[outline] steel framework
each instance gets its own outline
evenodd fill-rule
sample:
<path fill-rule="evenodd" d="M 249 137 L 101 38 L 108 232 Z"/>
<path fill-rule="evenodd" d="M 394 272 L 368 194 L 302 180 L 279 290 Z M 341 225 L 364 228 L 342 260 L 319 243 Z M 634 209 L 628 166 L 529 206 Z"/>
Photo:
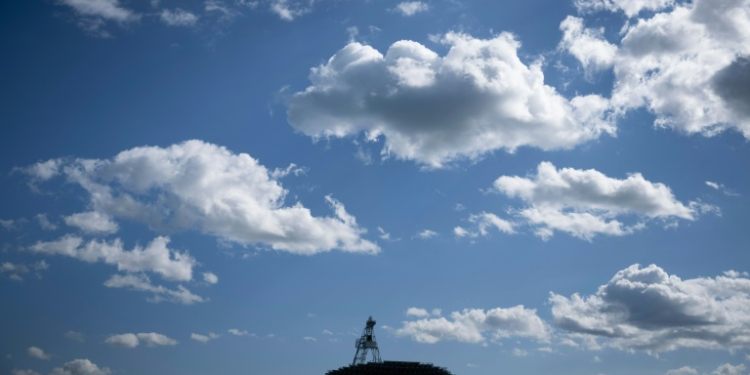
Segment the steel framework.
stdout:
<path fill-rule="evenodd" d="M 355 341 L 355 346 L 357 349 L 353 360 L 352 365 L 362 364 L 366 363 L 368 350 L 372 354 L 372 358 L 371 362 L 380 363 L 382 362 L 374 333 L 374 326 L 376 325 L 376 321 L 370 316 L 367 321 L 361 337 Z"/>

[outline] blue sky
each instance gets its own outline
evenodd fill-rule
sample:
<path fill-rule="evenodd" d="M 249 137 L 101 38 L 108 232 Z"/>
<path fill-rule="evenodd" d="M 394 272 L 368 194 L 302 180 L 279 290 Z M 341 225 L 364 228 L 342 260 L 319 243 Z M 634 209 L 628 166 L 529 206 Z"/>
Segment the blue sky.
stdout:
<path fill-rule="evenodd" d="M 32 0 L 2 3 L 0 29 L 0 172 L 0 372 L 4 374 L 319 374 L 351 363 L 353 343 L 372 314 L 382 359 L 432 362 L 457 374 L 747 375 L 750 371 L 749 176 L 750 145 L 750 0 L 568 0 L 564 1 L 208 0 Z"/>

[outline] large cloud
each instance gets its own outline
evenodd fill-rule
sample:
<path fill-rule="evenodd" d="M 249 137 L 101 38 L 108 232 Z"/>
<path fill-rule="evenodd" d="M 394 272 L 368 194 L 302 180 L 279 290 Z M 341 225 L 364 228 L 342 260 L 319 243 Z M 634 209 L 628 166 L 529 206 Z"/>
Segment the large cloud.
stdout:
<path fill-rule="evenodd" d="M 448 320 L 444 317 L 434 318 L 425 318 L 417 320 L 404 322 L 402 327 L 396 330 L 397 336 L 408 336 L 418 342 L 427 343 L 436 343 L 440 341 L 451 340 L 469 343 L 486 343 L 488 334 L 493 341 L 516 337 L 531 338 L 541 341 L 548 341 L 550 336 L 549 327 L 536 314 L 536 309 L 527 309 L 520 305 L 509 308 L 497 308 L 485 311 L 480 309 L 466 309 L 461 312 L 453 312 Z"/>
<path fill-rule="evenodd" d="M 604 339 L 606 345 L 623 350 L 641 350 L 654 353 L 682 348 L 736 349 L 750 347 L 750 280 L 747 275 L 731 271 L 715 278 L 703 277 L 683 280 L 674 275 L 669 275 L 655 264 L 644 268 L 637 264 L 618 272 L 607 284 L 600 286 L 595 294 L 587 296 L 574 295 L 567 297 L 552 293 L 550 299 L 555 325 L 563 330 L 582 337 Z"/>
<path fill-rule="evenodd" d="M 314 138 L 355 136 L 363 131 L 370 141 L 383 135 L 385 143 L 382 153 L 436 168 L 456 159 L 474 159 L 499 149 L 511 151 L 523 146 L 537 147 L 546 150 L 570 148 L 600 136 L 603 132 L 614 133 L 614 126 L 602 120 L 608 102 L 599 96 L 583 96 L 567 100 L 545 83 L 540 61 L 526 66 L 517 55 L 520 44 L 511 34 L 503 33 L 491 39 L 477 39 L 465 34 L 447 33 L 440 41 L 451 49 L 442 57 L 421 44 L 411 41 L 399 41 L 393 44 L 384 56 L 370 46 L 352 43 L 340 50 L 324 64 L 311 70 L 312 86 L 293 95 L 288 104 L 288 120 L 295 129 Z"/>
<path fill-rule="evenodd" d="M 529 206 L 516 210 L 517 216 L 527 224 L 536 227 L 537 234 L 544 238 L 549 238 L 556 231 L 563 231 L 577 237 L 589 240 L 598 234 L 613 235 L 624 235 L 641 228 L 651 219 L 672 220 L 670 224 L 679 219 L 694 220 L 703 212 L 716 210 L 718 208 L 697 202 L 683 203 L 676 199 L 668 186 L 648 181 L 641 174 L 635 173 L 624 179 L 611 178 L 596 170 L 581 170 L 569 168 L 558 169 L 549 162 L 543 162 L 538 165 L 536 175 L 527 177 L 511 176 L 502 176 L 495 181 L 494 187 L 497 192 L 522 200 Z M 617 219 L 635 215 L 640 220 L 630 226 Z"/>
<path fill-rule="evenodd" d="M 710 136 L 727 129 L 735 129 L 750 140 L 750 65 L 747 57 L 750 51 L 750 0 L 696 0 L 667 7 L 672 1 L 579 1 L 579 3 L 604 4 L 620 4 L 616 6 L 595 6 L 587 9 L 623 10 L 629 15 L 635 15 L 642 9 L 663 10 L 647 18 L 640 19 L 624 27 L 622 39 L 611 62 L 614 68 L 615 80 L 611 100 L 612 108 L 620 115 L 629 110 L 644 107 L 656 115 L 655 126 L 672 128 L 688 134 L 698 133 Z M 586 66 L 600 59 L 601 49 L 594 48 L 574 50 L 576 44 L 562 43 Z M 600 38 L 591 40 L 589 46 L 609 44 Z M 589 29 L 579 29 L 582 35 L 591 34 Z M 630 11 L 626 4 L 631 4 L 635 7 Z"/>
<path fill-rule="evenodd" d="M 360 237 L 365 231 L 358 226 L 354 217 L 348 214 L 341 203 L 330 197 L 326 198 L 335 214 L 335 217 L 316 217 L 300 203 L 285 205 L 286 191 L 277 179 L 284 172 L 271 172 L 247 154 L 235 154 L 222 147 L 200 141 L 194 140 L 164 148 L 158 147 L 140 147 L 121 152 L 112 159 L 84 159 L 48 161 L 30 167 L 25 170 L 39 181 L 47 180 L 61 174 L 71 183 L 81 186 L 87 194 L 90 210 L 85 216 L 70 216 L 66 222 L 92 231 L 95 227 L 93 217 L 137 220 L 158 231 L 197 230 L 224 240 L 245 245 L 264 244 L 274 249 L 301 254 L 310 254 L 337 249 L 352 252 L 376 253 L 380 250 L 376 244 Z M 115 230 L 115 227 L 103 225 L 100 230 Z"/>

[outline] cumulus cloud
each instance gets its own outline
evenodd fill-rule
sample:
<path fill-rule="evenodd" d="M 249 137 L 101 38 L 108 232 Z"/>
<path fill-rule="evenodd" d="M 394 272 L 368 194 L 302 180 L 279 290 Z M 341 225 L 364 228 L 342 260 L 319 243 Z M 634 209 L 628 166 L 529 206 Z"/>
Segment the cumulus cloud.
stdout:
<path fill-rule="evenodd" d="M 750 140 L 750 65 L 748 57 L 750 53 L 750 0 L 697 0 L 676 3 L 670 0 L 633 1 L 585 0 L 577 3 L 586 4 L 583 9 L 623 10 L 632 17 L 644 9 L 660 11 L 626 25 L 622 32 L 623 36 L 611 61 L 615 77 L 610 103 L 618 117 L 633 109 L 645 108 L 656 116 L 654 126 L 671 128 L 684 133 L 711 136 L 728 129 L 734 129 Z M 603 47 L 603 40 L 593 44 Z M 578 29 L 586 31 L 582 25 Z"/>
<path fill-rule="evenodd" d="M 628 351 L 639 350 L 651 353 L 670 351 L 682 348 L 732 349 L 747 348 L 750 341 L 750 279 L 735 272 L 713 278 L 701 277 L 683 280 L 675 275 L 669 275 L 661 268 L 655 265 L 645 267 L 635 264 L 617 273 L 607 284 L 600 286 L 595 294 L 584 296 L 577 294 L 567 297 L 552 293 L 549 300 L 552 306 L 552 314 L 557 327 L 595 345 L 601 345 L 596 341 L 601 339 L 602 345 Z"/>
<path fill-rule="evenodd" d="M 530 338 L 538 341 L 547 342 L 550 337 L 550 330 L 546 323 L 539 318 L 534 309 L 527 309 L 520 305 L 509 308 L 497 308 L 485 311 L 480 309 L 466 309 L 460 312 L 452 312 L 449 320 L 444 317 L 432 318 L 424 318 L 412 321 L 403 322 L 403 326 L 394 332 L 399 336 L 407 336 L 418 342 L 430 344 L 448 340 L 478 344 L 486 343 L 488 339 L 494 342 L 509 338 Z"/>
<path fill-rule="evenodd" d="M 142 272 L 146 271 L 156 273 L 168 280 L 183 281 L 190 281 L 192 277 L 192 271 L 196 263 L 195 259 L 186 253 L 180 253 L 166 247 L 171 240 L 167 237 L 157 237 L 144 248 L 137 245 L 131 250 L 125 250 L 121 239 L 116 239 L 111 242 L 92 240 L 84 244 L 83 239 L 76 236 L 66 235 L 55 241 L 45 242 L 40 241 L 29 247 L 30 251 L 43 254 L 67 256 L 91 263 L 100 262 L 117 266 L 118 271 L 135 272 Z"/>
<path fill-rule="evenodd" d="M 394 10 L 404 16 L 412 16 L 416 14 L 421 12 L 425 12 L 429 9 L 429 5 L 421 1 L 405 1 L 397 4 Z"/>
<path fill-rule="evenodd" d="M 720 366 L 709 375 L 743 375 L 746 368 L 744 364 L 740 364 L 735 366 L 728 363 Z"/>
<path fill-rule="evenodd" d="M 148 333 L 139 333 L 137 334 L 129 333 L 113 335 L 109 336 L 105 341 L 105 343 L 115 346 L 130 348 L 134 348 L 142 343 L 149 347 L 160 346 L 173 346 L 179 343 L 177 341 L 162 334 L 152 332 Z"/>
<path fill-rule="evenodd" d="M 487 236 L 489 233 L 489 229 L 494 229 L 507 234 L 514 234 L 515 232 L 513 223 L 503 219 L 492 213 L 482 212 L 483 213 L 470 215 L 468 219 L 470 223 L 475 224 L 476 228 L 475 230 L 468 230 L 462 227 L 458 226 L 454 228 L 454 234 L 458 237 L 476 238 L 479 236 Z"/>
<path fill-rule="evenodd" d="M 34 346 L 27 348 L 27 354 L 28 356 L 33 358 L 45 360 L 49 360 L 50 358 L 51 357 L 40 348 Z"/>
<path fill-rule="evenodd" d="M 115 233 L 119 230 L 119 226 L 114 222 L 110 216 L 104 213 L 94 211 L 92 212 L 87 212 L 79 213 L 64 217 L 64 220 L 67 225 L 76 227 L 87 233 L 111 234 Z"/>
<path fill-rule="evenodd" d="M 105 343 L 115 346 L 129 348 L 136 348 L 139 344 L 139 340 L 136 334 L 129 333 L 122 334 L 112 335 L 105 339 Z"/>
<path fill-rule="evenodd" d="M 649 220 L 695 220 L 702 212 L 715 211 L 715 207 L 697 202 L 683 203 L 677 200 L 668 186 L 648 181 L 640 173 L 634 173 L 623 179 L 611 178 L 596 170 L 581 170 L 569 168 L 558 169 L 550 162 L 543 162 L 538 165 L 536 175 L 527 177 L 511 176 L 502 176 L 494 182 L 494 189 L 498 192 L 514 198 L 519 198 L 527 203 L 528 207 L 517 210 L 516 215 L 534 228 L 537 234 L 547 240 L 557 231 L 566 232 L 576 237 L 588 240 L 599 234 L 608 235 L 626 235 L 644 227 Z M 631 225 L 627 225 L 617 219 L 635 215 L 639 221 Z"/>
<path fill-rule="evenodd" d="M 406 314 L 410 316 L 421 317 L 426 317 L 430 316 L 430 314 L 427 310 L 422 308 L 411 307 L 407 309 Z"/>
<path fill-rule="evenodd" d="M 614 61 L 614 58 L 618 48 L 604 39 L 603 34 L 603 29 L 599 30 L 584 28 L 583 23 L 583 19 L 571 16 L 569 16 L 561 23 L 560 28 L 563 32 L 563 38 L 559 45 L 559 48 L 566 51 L 578 59 L 584 68 L 588 77 L 593 73 L 611 67 Z"/>
<path fill-rule="evenodd" d="M 184 10 L 180 8 L 175 8 L 174 10 L 164 9 L 161 11 L 160 16 L 161 21 L 170 26 L 194 26 L 197 22 L 199 17 L 194 14 Z"/>
<path fill-rule="evenodd" d="M 101 368 L 94 363 L 87 359 L 77 359 L 66 363 L 63 367 L 54 368 L 48 375 L 109 375 L 113 373 L 109 368 L 105 367 Z"/>
<path fill-rule="evenodd" d="M 114 275 L 103 284 L 110 288 L 124 288 L 141 292 L 151 293 L 152 296 L 147 300 L 156 303 L 166 301 L 188 305 L 207 301 L 203 298 L 194 294 L 182 285 L 178 285 L 176 289 L 170 289 L 160 285 L 155 285 L 151 283 L 150 278 L 145 275 L 139 274 L 129 274 L 125 275 Z"/>
<path fill-rule="evenodd" d="M 91 211 L 114 218 L 129 219 L 144 223 L 156 231 L 197 230 L 223 240 L 244 245 L 264 244 L 273 249 L 300 254 L 311 254 L 338 249 L 349 252 L 378 253 L 378 245 L 361 237 L 365 230 L 358 226 L 355 218 L 346 212 L 343 204 L 329 196 L 326 200 L 336 216 L 316 217 L 300 203 L 285 205 L 286 191 L 264 166 L 247 154 L 234 154 L 225 148 L 196 140 L 165 147 L 137 147 L 120 153 L 112 159 L 76 159 L 53 163 L 45 162 L 29 167 L 23 170 L 37 180 L 47 180 L 56 175 L 64 175 L 68 182 L 80 185 L 87 193 Z M 55 166 L 58 171 L 50 171 Z"/>
<path fill-rule="evenodd" d="M 519 147 L 530 146 L 546 150 L 569 149 L 607 133 L 614 134 L 615 127 L 603 119 L 609 106 L 607 100 L 595 95 L 580 96 L 567 100 L 545 83 L 540 61 L 527 65 L 518 58 L 519 43 L 510 33 L 503 33 L 491 39 L 478 39 L 465 34 L 450 32 L 439 40 L 451 49 L 442 57 L 419 43 L 403 40 L 391 45 L 385 56 L 370 46 L 352 42 L 339 51 L 324 64 L 311 69 L 311 86 L 293 95 L 288 104 L 288 121 L 297 130 L 315 139 L 354 136 L 363 133 L 369 142 L 385 139 L 381 155 L 414 161 L 428 168 L 439 168 L 452 161 L 464 159 L 475 159 L 497 150 L 512 152 Z"/>

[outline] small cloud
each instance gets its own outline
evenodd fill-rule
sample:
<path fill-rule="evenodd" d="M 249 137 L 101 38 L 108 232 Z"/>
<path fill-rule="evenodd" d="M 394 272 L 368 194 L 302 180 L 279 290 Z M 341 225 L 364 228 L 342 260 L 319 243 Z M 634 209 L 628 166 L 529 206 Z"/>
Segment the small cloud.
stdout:
<path fill-rule="evenodd" d="M 247 330 L 243 330 L 241 331 L 237 329 L 233 328 L 231 329 L 229 329 L 228 332 L 229 333 L 236 336 L 244 336 L 249 334 Z"/>
<path fill-rule="evenodd" d="M 56 230 L 58 227 L 57 225 L 53 223 L 48 219 L 46 214 L 42 213 L 35 215 L 36 219 L 42 229 L 50 231 Z"/>
<path fill-rule="evenodd" d="M 418 13 L 425 12 L 429 10 L 429 5 L 421 1 L 406 1 L 398 4 L 394 10 L 404 16 L 412 16 Z"/>
<path fill-rule="evenodd" d="M 81 332 L 74 331 L 70 330 L 72 331 L 68 331 L 63 335 L 67 338 L 71 340 L 80 342 L 84 342 L 85 335 Z"/>
<path fill-rule="evenodd" d="M 479 366 L 475 364 L 469 363 L 468 362 L 466 366 L 472 368 L 478 368 Z"/>
<path fill-rule="evenodd" d="M 706 185 L 714 189 L 719 191 L 728 196 L 739 196 L 741 195 L 737 193 L 732 190 L 727 188 L 725 185 L 710 181 L 705 181 Z"/>
<path fill-rule="evenodd" d="M 461 211 L 466 210 L 466 207 L 462 204 L 460 203 L 456 203 L 454 207 L 454 210 L 457 211 Z"/>
<path fill-rule="evenodd" d="M 512 352 L 513 356 L 519 357 L 523 357 L 528 355 L 529 353 L 526 351 L 518 348 L 514 348 Z"/>
<path fill-rule="evenodd" d="M 308 336 L 303 337 L 303 340 L 311 342 L 316 342 L 317 340 L 316 338 Z"/>
<path fill-rule="evenodd" d="M 27 355 L 30 357 L 43 360 L 49 360 L 50 358 L 51 357 L 40 348 L 34 346 L 27 348 Z"/>
<path fill-rule="evenodd" d="M 166 24 L 170 26 L 185 26 L 189 27 L 194 26 L 197 22 L 199 17 L 192 13 L 184 10 L 180 8 L 176 8 L 173 10 L 163 9 L 160 14 L 160 19 Z"/>
<path fill-rule="evenodd" d="M 333 335 L 334 333 L 326 329 L 325 329 L 321 332 L 325 335 Z"/>
<path fill-rule="evenodd" d="M 426 310 L 422 308 L 421 308 L 412 307 L 407 309 L 406 314 L 410 316 L 422 317 L 426 317 L 430 316 L 430 313 Z"/>
<path fill-rule="evenodd" d="M 203 273 L 203 276 L 204 282 L 211 284 L 217 284 L 218 282 L 218 278 L 214 273 L 210 272 L 205 272 L 207 273 Z"/>
<path fill-rule="evenodd" d="M 425 229 L 417 234 L 417 237 L 424 240 L 429 239 L 438 235 L 438 233 L 434 231 L 427 229 Z"/>

